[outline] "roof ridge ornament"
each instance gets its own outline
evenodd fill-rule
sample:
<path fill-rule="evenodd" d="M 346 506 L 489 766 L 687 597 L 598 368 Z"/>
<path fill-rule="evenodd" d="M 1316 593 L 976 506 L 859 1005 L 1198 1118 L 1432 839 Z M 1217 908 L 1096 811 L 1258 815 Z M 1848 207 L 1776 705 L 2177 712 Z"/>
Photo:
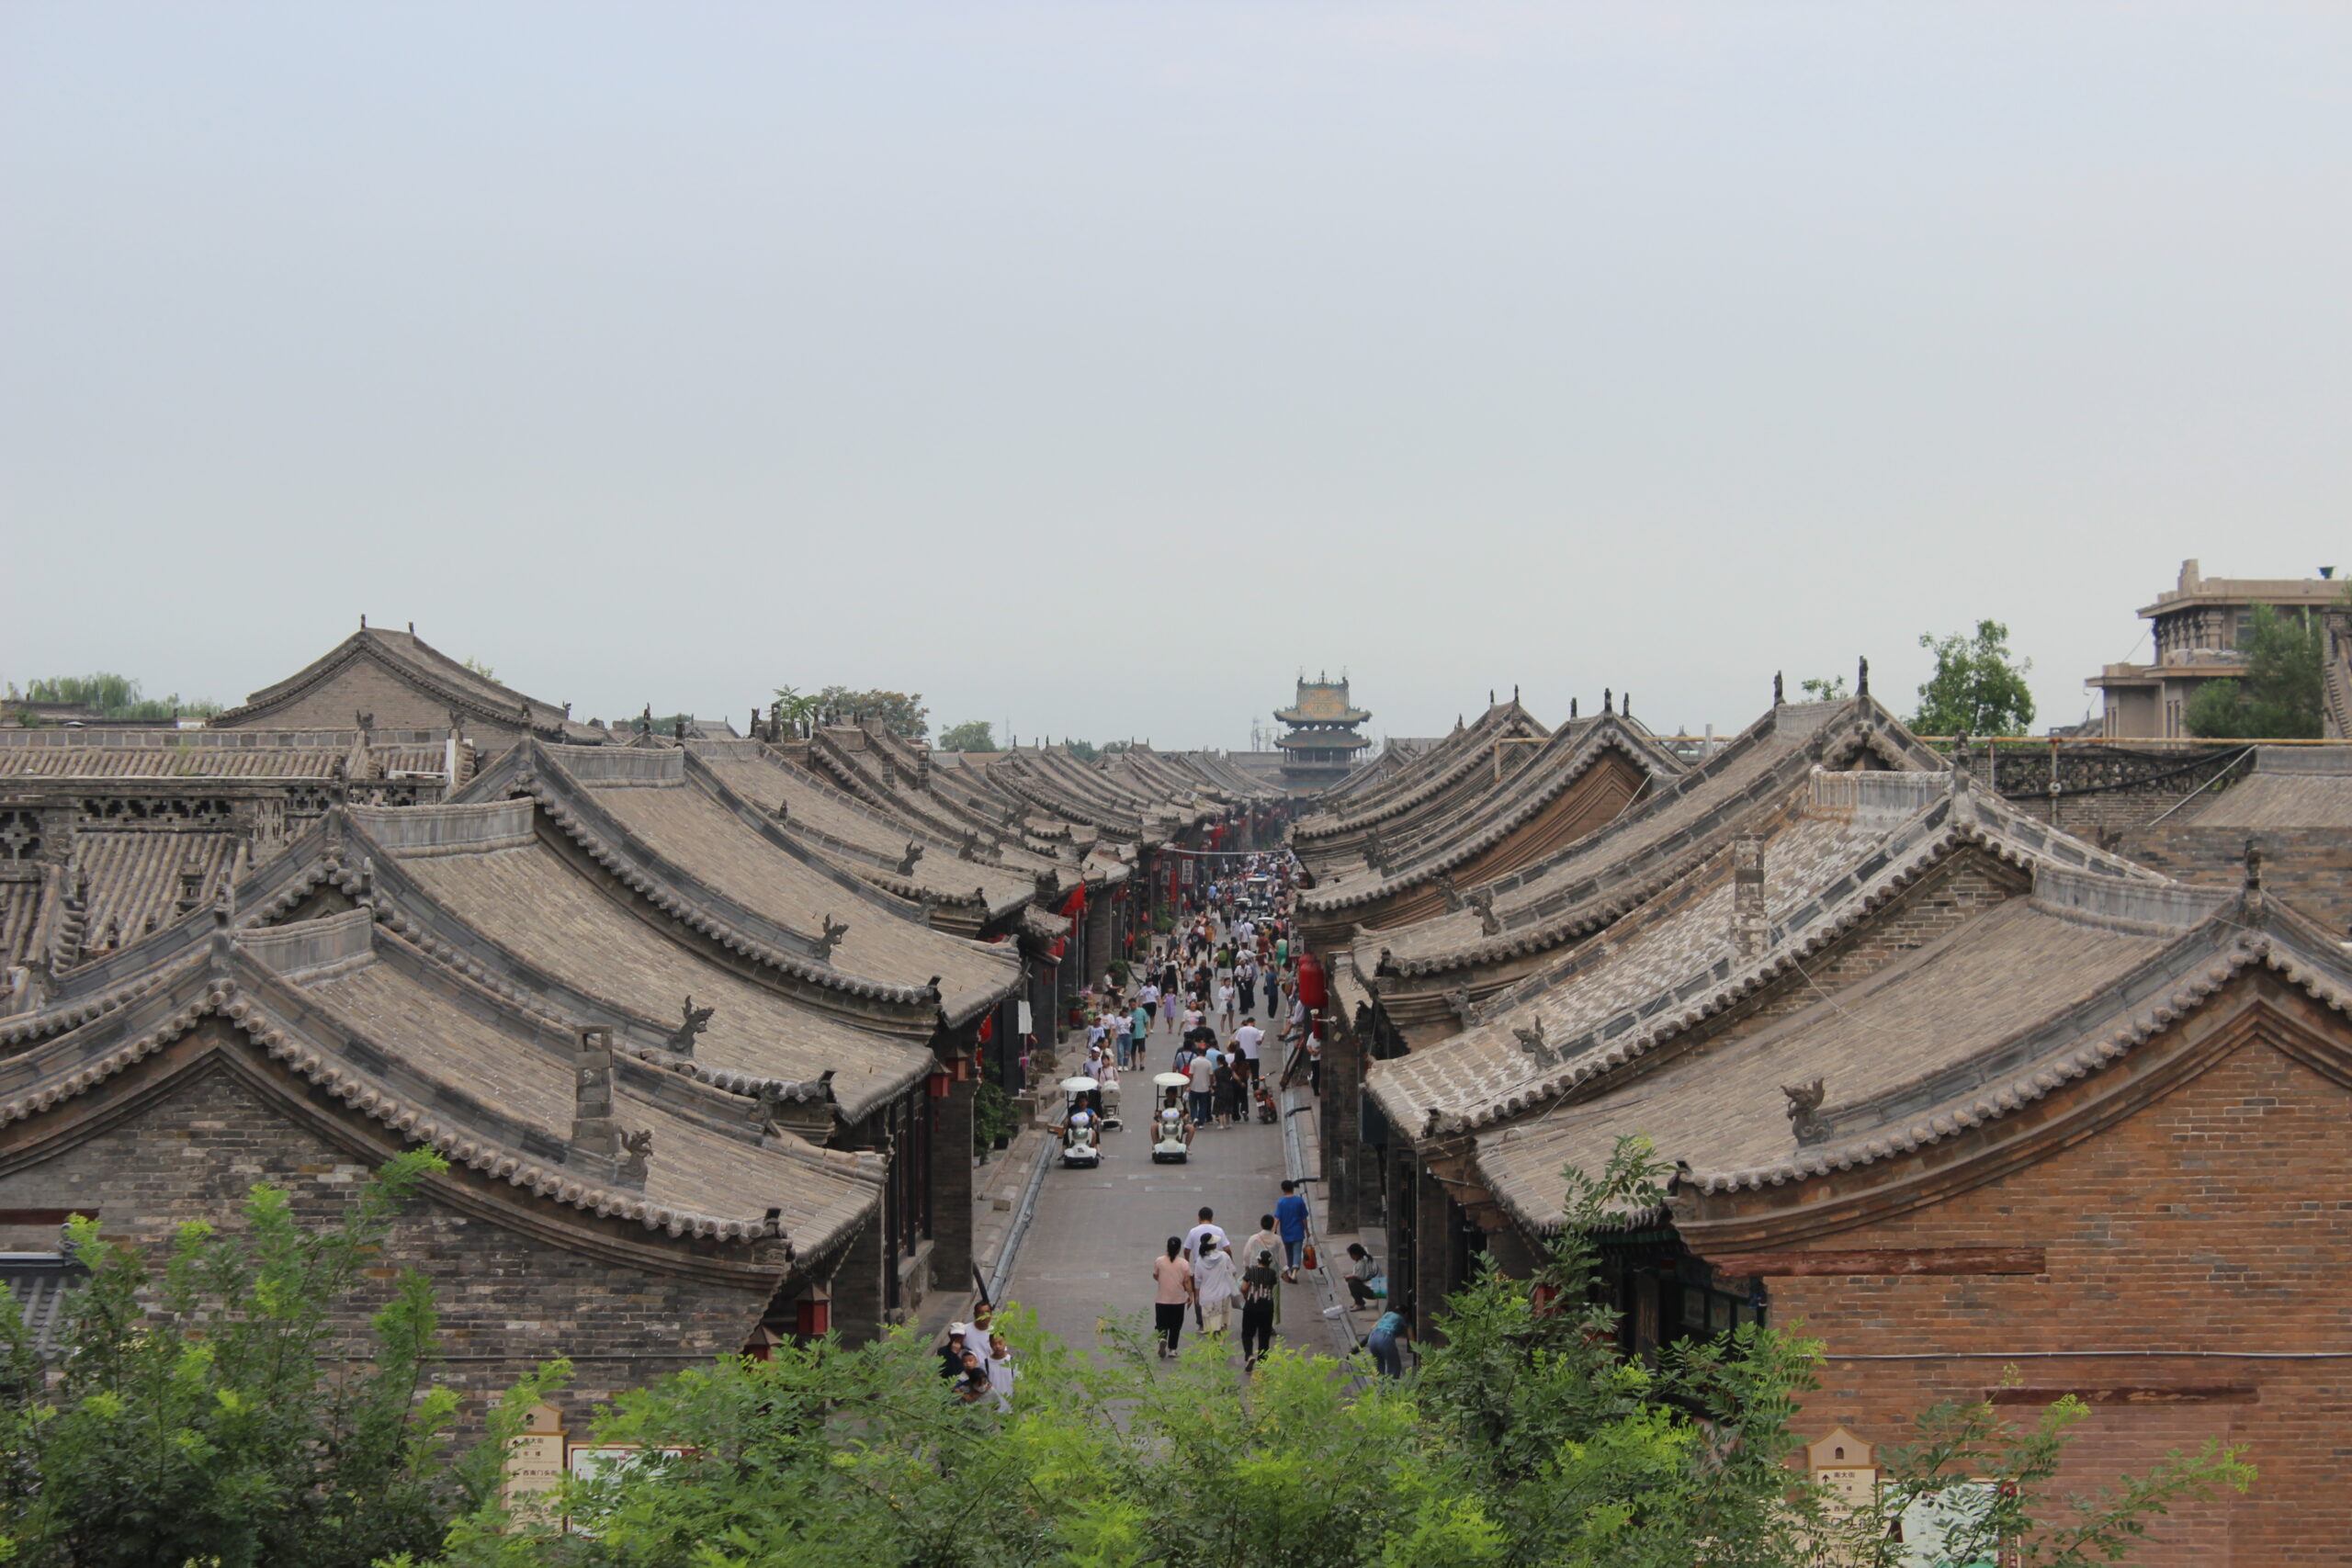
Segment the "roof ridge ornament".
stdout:
<path fill-rule="evenodd" d="M 1772 690 L 1772 706 L 1777 707 L 1784 705 L 1784 686 L 1783 672 L 1776 671 L 1773 678 Z"/>
<path fill-rule="evenodd" d="M 816 955 L 820 962 L 831 964 L 834 949 L 850 929 L 848 923 L 836 921 L 829 912 L 822 919 L 822 933 L 816 941 Z"/>
<path fill-rule="evenodd" d="M 664 1049 L 689 1058 L 694 1057 L 695 1038 L 707 1030 L 715 1013 L 715 1006 L 696 1009 L 690 993 L 685 996 L 682 1010 L 682 1022 L 664 1042 Z"/>
<path fill-rule="evenodd" d="M 1798 1145 L 1802 1147 L 1817 1145 L 1827 1141 L 1834 1132 L 1830 1122 L 1819 1112 L 1826 1095 L 1825 1080 L 1817 1076 L 1811 1083 L 1796 1086 L 1781 1086 L 1787 1101 L 1786 1110 Z"/>
<path fill-rule="evenodd" d="M 1482 936 L 1491 937 L 1500 934 L 1503 922 L 1495 912 L 1493 907 L 1495 893 L 1491 885 L 1472 889 L 1465 897 L 1465 903 L 1479 918 Z"/>
<path fill-rule="evenodd" d="M 1869 673 L 1869 660 L 1865 655 L 1859 658 L 1857 687 L 1855 694 L 1858 699 L 1870 696 Z"/>
<path fill-rule="evenodd" d="M 2256 837 L 2249 835 L 2245 841 L 2244 855 L 2244 881 L 2241 897 L 2245 916 L 2249 924 L 2259 925 L 2267 919 L 2267 901 L 2262 880 L 2262 856 Z"/>
<path fill-rule="evenodd" d="M 1547 1041 L 1543 1020 L 1538 1016 L 1530 1026 L 1515 1027 L 1512 1032 L 1521 1051 L 1532 1056 L 1539 1068 L 1549 1069 L 1557 1066 L 1560 1060 L 1559 1052 Z"/>

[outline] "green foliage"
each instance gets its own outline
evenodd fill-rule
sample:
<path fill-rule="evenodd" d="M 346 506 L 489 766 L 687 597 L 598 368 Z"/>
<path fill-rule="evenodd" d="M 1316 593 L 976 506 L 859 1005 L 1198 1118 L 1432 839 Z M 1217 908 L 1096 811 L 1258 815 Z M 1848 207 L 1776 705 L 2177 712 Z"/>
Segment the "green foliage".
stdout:
<path fill-rule="evenodd" d="M 163 698 L 144 698 L 139 681 L 102 671 L 86 675 L 40 678 L 29 682 L 21 695 L 24 701 L 49 704 L 66 704 L 85 708 L 99 717 L 110 719 L 166 719 L 177 716 L 208 717 L 222 711 L 218 702 L 182 699 L 176 693 Z"/>
<path fill-rule="evenodd" d="M 785 736 L 806 739 L 819 701 L 815 695 L 799 694 L 795 687 L 787 685 L 775 689 L 770 714 Z"/>
<path fill-rule="evenodd" d="M 2268 605 L 2256 605 L 2246 647 L 2246 674 L 2243 680 L 2226 679 L 2207 682 L 2192 695 L 2182 718 L 2190 734 L 2210 738 L 2267 739 L 2316 739 L 2323 733 L 2324 672 L 2324 633 L 2319 620 L 2307 613 L 2284 616 Z"/>
<path fill-rule="evenodd" d="M 1140 1321 L 1111 1321 L 1102 1354 L 1076 1356 L 1015 1304 L 998 1314 L 1021 1371 L 1010 1410 L 956 1400 L 925 1344 L 903 1331 L 855 1350 L 832 1341 L 780 1348 L 772 1361 L 729 1360 L 627 1395 L 595 1425 L 597 1440 L 637 1444 L 651 1456 L 634 1470 L 565 1487 L 558 1506 L 574 1525 L 514 1520 L 503 1536 L 470 1520 L 454 1531 L 446 1568 L 831 1568 L 874 1563 L 946 1568 L 1167 1568 L 1535 1567 L 1597 1568 L 1894 1568 L 1905 1561 L 1888 1527 L 1910 1505 L 1963 1485 L 1958 1562 L 1995 1540 L 2030 1563 L 2069 1567 L 2119 1558 L 2171 1503 L 2252 1479 L 2240 1455 L 2220 1448 L 2172 1460 L 2090 1500 L 2050 1499 L 2046 1490 L 2080 1404 L 2063 1401 L 2030 1429 L 2005 1426 L 1987 1404 L 1940 1407 L 1894 1466 L 1897 1483 L 1879 1507 L 1845 1515 L 1795 1475 L 1797 1399 L 1815 1385 L 1818 1346 L 1758 1325 L 1665 1350 L 1653 1367 L 1618 1353 L 1614 1313 L 1592 1301 L 1602 1280 L 1598 1237 L 1656 1207 L 1667 1168 L 1635 1138 L 1595 1178 L 1569 1172 L 1569 1223 L 1537 1281 L 1484 1275 L 1449 1301 L 1448 1343 L 1426 1352 L 1417 1378 L 1363 1385 L 1329 1359 L 1278 1348 L 1246 1382 L 1229 1368 L 1229 1346 L 1195 1344 L 1174 1364 L 1157 1364 Z M 1961 1479 L 2005 1483 L 1997 1498 Z"/>
<path fill-rule="evenodd" d="M 484 661 L 469 657 L 462 660 L 464 667 L 487 681 L 496 681 L 495 671 Z"/>
<path fill-rule="evenodd" d="M 936 743 L 939 750 L 946 751 L 969 752 L 994 752 L 1001 749 L 993 737 L 991 724 L 985 720 L 973 720 L 951 727 L 943 731 Z"/>
<path fill-rule="evenodd" d="M 1981 737 L 2022 735 L 2034 717 L 2035 706 L 2026 678 L 2032 661 L 2014 662 L 2006 625 L 1987 619 L 1979 621 L 1973 637 L 1957 633 L 1941 638 L 1922 635 L 1919 645 L 1934 651 L 1935 670 L 1929 680 L 1918 688 L 1919 706 L 1910 725 L 1918 734 Z"/>
<path fill-rule="evenodd" d="M 441 1162 L 420 1152 L 390 1164 L 337 1225 L 306 1235 L 278 1189 L 256 1187 L 236 1238 L 187 1225 L 160 1282 L 84 1221 L 74 1236 L 93 1271 L 66 1324 L 73 1352 L 49 1370 L 34 1362 L 15 1313 L 1 1312 L 0 1562 L 72 1568 L 199 1563 L 237 1568 L 1794 1568 L 1826 1562 L 1885 1568 L 1907 1562 L 1889 1528 L 1917 1503 L 1959 1498 L 1946 1558 L 2073 1568 L 2121 1559 L 2171 1506 L 2254 1479 L 2241 1451 L 2211 1444 L 2083 1498 L 2049 1490 L 2082 1404 L 2064 1399 L 2020 1427 L 1984 1403 L 1940 1406 L 1921 1418 L 1917 1443 L 1891 1456 L 1893 1483 L 1878 1505 L 1845 1515 L 1795 1474 L 1792 1419 L 1820 1361 L 1816 1344 L 1758 1325 L 1660 1351 L 1655 1366 L 1620 1354 L 1599 1239 L 1655 1211 L 1668 1169 L 1640 1138 L 1623 1141 L 1598 1177 L 1566 1172 L 1568 1223 L 1535 1280 L 1484 1273 L 1449 1301 L 1448 1336 L 1408 1381 L 1363 1380 L 1331 1359 L 1283 1347 L 1238 1379 L 1226 1344 L 1195 1342 L 1176 1363 L 1158 1362 L 1140 1319 L 1108 1322 L 1102 1352 L 1076 1355 L 1011 1303 L 997 1316 L 1021 1370 L 1009 1407 L 958 1399 L 924 1341 L 904 1327 L 857 1348 L 831 1337 L 693 1369 L 623 1395 L 594 1418 L 594 1441 L 638 1446 L 641 1459 L 514 1507 L 501 1495 L 501 1463 L 528 1409 L 570 1376 L 563 1362 L 542 1367 L 501 1402 L 480 1445 L 450 1454 L 451 1395 L 423 1391 L 435 1329 L 429 1290 L 410 1274 L 375 1317 L 372 1365 L 326 1359 L 341 1342 L 335 1315 L 407 1195 Z"/>
<path fill-rule="evenodd" d="M 1013 1102 L 1000 1085 L 990 1081 L 982 1081 L 976 1091 L 974 1105 L 974 1153 L 978 1155 L 991 1149 L 997 1137 L 1010 1135 L 1016 1128 L 1017 1122 Z"/>
<path fill-rule="evenodd" d="M 339 1224 L 309 1233 L 298 1223 L 286 1191 L 266 1184 L 254 1188 L 234 1235 L 197 1221 L 183 1225 L 160 1280 L 132 1248 L 99 1239 L 95 1222 L 74 1221 L 69 1240 L 90 1277 L 72 1297 L 54 1368 L 36 1363 L 15 1311 L 0 1311 L 9 1370 L 0 1483 L 0 1531 L 21 1563 L 90 1568 L 191 1562 L 363 1568 L 391 1552 L 435 1548 L 453 1515 L 480 1502 L 480 1487 L 496 1477 L 497 1454 L 453 1464 L 447 1450 L 456 1398 L 425 1383 L 438 1322 L 428 1283 L 409 1272 L 373 1317 L 369 1356 L 342 1359 L 348 1331 L 335 1313 L 357 1287 L 403 1201 L 443 1161 L 418 1150 L 396 1158 L 362 1190 Z"/>
<path fill-rule="evenodd" d="M 1849 694 L 1846 677 L 1840 675 L 1833 678 L 1807 677 L 1799 682 L 1800 689 L 1806 700 L 1817 702 L 1844 701 Z"/>
<path fill-rule="evenodd" d="M 1069 751 L 1080 761 L 1091 763 L 1102 758 L 1124 752 L 1130 749 L 1130 743 L 1124 740 L 1107 742 L 1099 746 L 1084 740 L 1072 739 L 1064 742 Z"/>
<path fill-rule="evenodd" d="M 824 688 L 813 697 L 808 722 L 818 727 L 857 725 L 868 720 L 878 720 L 888 733 L 914 741 L 928 738 L 928 708 L 922 705 L 921 694 L 910 694 L 881 690 L 854 691 L 836 685 Z"/>

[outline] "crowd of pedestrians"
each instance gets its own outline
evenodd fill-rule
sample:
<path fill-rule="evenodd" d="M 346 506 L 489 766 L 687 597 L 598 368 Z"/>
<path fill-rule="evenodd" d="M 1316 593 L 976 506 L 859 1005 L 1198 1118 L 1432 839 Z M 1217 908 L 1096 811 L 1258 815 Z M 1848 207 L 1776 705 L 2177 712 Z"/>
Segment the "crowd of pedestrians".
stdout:
<path fill-rule="evenodd" d="M 1182 1086 L 1153 1096 L 1154 1137 L 1160 1137 L 1160 1116 L 1178 1122 L 1190 1157 L 1199 1157 L 1193 1135 L 1280 1120 L 1275 1088 L 1299 1073 L 1319 1093 L 1319 1045 L 1297 993 L 1297 958 L 1289 908 L 1295 865 L 1285 852 L 1196 862 L 1212 868 L 1165 930 L 1151 932 L 1137 953 L 1081 996 L 1086 1076 L 1096 1079 L 1108 1103 L 1115 1107 L 1122 1073 L 1152 1074 L 1150 1053 L 1162 1039 L 1174 1048 L 1164 1072 L 1181 1076 Z M 1149 1261 L 1158 1355 L 1178 1355 L 1187 1317 L 1204 1338 L 1223 1343 L 1238 1327 L 1245 1371 L 1252 1371 L 1270 1349 L 1282 1317 L 1283 1288 L 1313 1265 L 1312 1211 L 1298 1181 L 1283 1180 L 1272 1208 L 1237 1247 L 1207 1205 Z M 941 1351 L 943 1374 L 954 1378 L 961 1400 L 1008 1399 L 1014 1371 L 982 1321 L 956 1326 Z M 1345 1281 L 1354 1307 L 1385 1306 L 1386 1281 L 1363 1247 L 1351 1245 Z M 1401 1376 L 1400 1339 L 1409 1337 L 1400 1314 L 1384 1311 L 1364 1342 L 1383 1375 Z"/>

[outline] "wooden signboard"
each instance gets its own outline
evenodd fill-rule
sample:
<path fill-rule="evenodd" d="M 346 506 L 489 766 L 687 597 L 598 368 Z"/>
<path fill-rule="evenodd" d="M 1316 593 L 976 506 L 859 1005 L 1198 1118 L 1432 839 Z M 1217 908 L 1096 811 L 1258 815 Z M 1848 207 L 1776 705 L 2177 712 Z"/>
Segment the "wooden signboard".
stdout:
<path fill-rule="evenodd" d="M 554 1488 L 568 1472 L 567 1442 L 560 1412 L 543 1401 L 533 1407 L 525 1416 L 525 1430 L 512 1440 L 505 1463 L 504 1495 L 510 1506 L 522 1506 Z"/>
<path fill-rule="evenodd" d="M 1874 1447 L 1840 1426 L 1807 1446 L 1808 1468 L 1813 1480 L 1826 1489 L 1833 1505 L 1850 1510 L 1871 1506 L 1876 1503 L 1880 1472 L 1874 1462 Z"/>

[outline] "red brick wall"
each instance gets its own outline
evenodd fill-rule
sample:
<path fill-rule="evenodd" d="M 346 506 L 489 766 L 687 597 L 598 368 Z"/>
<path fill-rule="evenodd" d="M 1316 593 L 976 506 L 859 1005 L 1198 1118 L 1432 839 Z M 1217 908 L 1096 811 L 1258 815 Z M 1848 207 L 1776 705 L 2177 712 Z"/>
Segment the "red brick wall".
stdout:
<path fill-rule="evenodd" d="M 2340 1352 L 2352 1349 L 2352 1207 L 2340 1184 L 2352 1161 L 2352 1095 L 2320 1074 L 2256 1040 L 2159 1101 L 2084 1143 L 1999 1180 L 1935 1205 L 1807 1244 L 1842 1249 L 2043 1246 L 2049 1272 L 2041 1276 L 1782 1278 L 1768 1280 L 1773 1320 L 1824 1338 L 1831 1360 L 1797 1427 L 1810 1438 L 1838 1423 L 1883 1446 L 1908 1440 L 1911 1415 L 1944 1398 L 1983 1398 L 2011 1364 L 2035 1390 L 2202 1389 L 2189 1402 L 2103 1405 L 2082 1428 L 2062 1484 L 2086 1490 L 2210 1437 L 2249 1441 L 2263 1476 L 2248 1497 L 2186 1507 L 2157 1528 L 2135 1564 L 2341 1564 L 2352 1552 L 2352 1360 L 2237 1359 L 2209 1357 L 2052 1357 L 2065 1351 Z M 1925 1355 L 1928 1359 L 1870 1361 L 1839 1357 Z"/>

